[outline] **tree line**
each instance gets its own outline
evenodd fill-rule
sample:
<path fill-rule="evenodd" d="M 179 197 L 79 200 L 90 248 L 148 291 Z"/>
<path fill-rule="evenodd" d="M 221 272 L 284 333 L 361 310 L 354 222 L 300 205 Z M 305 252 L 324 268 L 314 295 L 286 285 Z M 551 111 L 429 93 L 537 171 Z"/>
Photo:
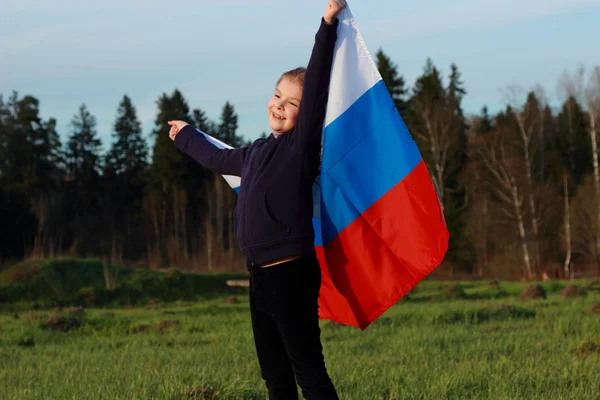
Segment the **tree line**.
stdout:
<path fill-rule="evenodd" d="M 178 151 L 168 137 L 167 120 L 182 119 L 234 147 L 250 144 L 238 133 L 238 118 L 233 104 L 225 103 L 218 121 L 211 121 L 200 108 L 191 108 L 180 90 L 158 97 L 155 126 L 147 141 L 133 101 L 125 94 L 117 107 L 109 150 L 102 154 L 95 118 L 84 102 L 71 120 L 65 144 L 61 142 L 55 118 L 41 119 L 39 101 L 32 95 L 19 96 L 16 91 L 6 98 L 0 97 L 0 259 L 45 258 L 66 255 L 103 258 L 115 263 L 147 265 L 155 268 L 172 266 L 199 271 L 242 271 L 244 266 L 233 231 L 234 193 L 223 179 Z M 485 105 L 478 115 L 465 115 L 461 102 L 467 93 L 458 66 L 452 63 L 446 76 L 429 58 L 410 89 L 395 63 L 379 48 L 375 58 L 379 70 L 398 109 L 422 153 L 443 209 L 451 235 L 449 252 L 440 270 L 453 276 L 468 274 L 481 277 L 524 278 L 543 275 L 569 277 L 586 273 L 600 273 L 600 179 L 597 138 L 600 115 L 600 65 L 587 72 L 582 68 L 566 73 L 557 80 L 562 105 L 554 110 L 540 85 L 527 89 L 509 85 L 504 92 L 506 107 L 492 116 Z"/>

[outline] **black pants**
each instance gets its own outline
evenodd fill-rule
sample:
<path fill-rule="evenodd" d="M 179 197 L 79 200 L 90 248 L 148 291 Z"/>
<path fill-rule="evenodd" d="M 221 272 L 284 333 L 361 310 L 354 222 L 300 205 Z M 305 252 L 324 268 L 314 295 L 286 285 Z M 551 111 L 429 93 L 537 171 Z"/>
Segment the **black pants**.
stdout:
<path fill-rule="evenodd" d="M 305 399 L 339 399 L 326 369 L 320 338 L 320 330 L 318 318 L 318 299 L 321 281 L 321 273 L 318 261 L 315 257 L 304 257 L 292 261 L 265 268 L 253 268 L 250 272 L 250 306 L 255 343 L 262 376 L 266 383 L 270 400 L 278 399 L 293 400 L 298 399 L 296 379 L 301 389 Z"/>

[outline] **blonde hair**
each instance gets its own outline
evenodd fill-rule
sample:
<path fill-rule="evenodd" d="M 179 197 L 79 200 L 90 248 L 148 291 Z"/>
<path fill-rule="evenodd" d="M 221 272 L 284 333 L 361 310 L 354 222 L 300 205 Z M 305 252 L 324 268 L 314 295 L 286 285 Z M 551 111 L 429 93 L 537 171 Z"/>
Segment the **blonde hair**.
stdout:
<path fill-rule="evenodd" d="M 304 78 L 306 70 L 307 69 L 303 67 L 299 67 L 294 69 L 293 69 L 283 73 L 279 79 L 278 80 L 276 86 L 280 83 L 282 79 L 286 77 L 295 80 L 300 83 L 302 87 L 304 83 Z"/>

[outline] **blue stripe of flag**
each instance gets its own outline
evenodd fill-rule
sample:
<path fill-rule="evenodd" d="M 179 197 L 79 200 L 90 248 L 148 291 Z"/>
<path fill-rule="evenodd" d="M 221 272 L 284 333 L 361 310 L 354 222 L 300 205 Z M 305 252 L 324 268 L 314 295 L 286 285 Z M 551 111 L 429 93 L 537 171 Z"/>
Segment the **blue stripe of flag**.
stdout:
<path fill-rule="evenodd" d="M 321 219 L 324 246 L 374 203 L 406 177 L 421 162 L 421 155 L 413 139 L 396 109 L 392 99 L 383 81 L 379 81 L 365 93 L 341 115 L 326 127 L 324 133 L 324 147 L 320 181 L 321 185 Z"/>

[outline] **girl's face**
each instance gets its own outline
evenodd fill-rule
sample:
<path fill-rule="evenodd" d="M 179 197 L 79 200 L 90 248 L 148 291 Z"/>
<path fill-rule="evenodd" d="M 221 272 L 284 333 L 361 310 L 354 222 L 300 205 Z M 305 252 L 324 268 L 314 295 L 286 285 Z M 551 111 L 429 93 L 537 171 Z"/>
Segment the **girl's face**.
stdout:
<path fill-rule="evenodd" d="M 297 80 L 287 77 L 283 77 L 277 87 L 273 96 L 268 104 L 268 114 L 269 126 L 275 136 L 278 136 L 293 129 L 295 125 L 302 95 L 302 86 Z"/>

